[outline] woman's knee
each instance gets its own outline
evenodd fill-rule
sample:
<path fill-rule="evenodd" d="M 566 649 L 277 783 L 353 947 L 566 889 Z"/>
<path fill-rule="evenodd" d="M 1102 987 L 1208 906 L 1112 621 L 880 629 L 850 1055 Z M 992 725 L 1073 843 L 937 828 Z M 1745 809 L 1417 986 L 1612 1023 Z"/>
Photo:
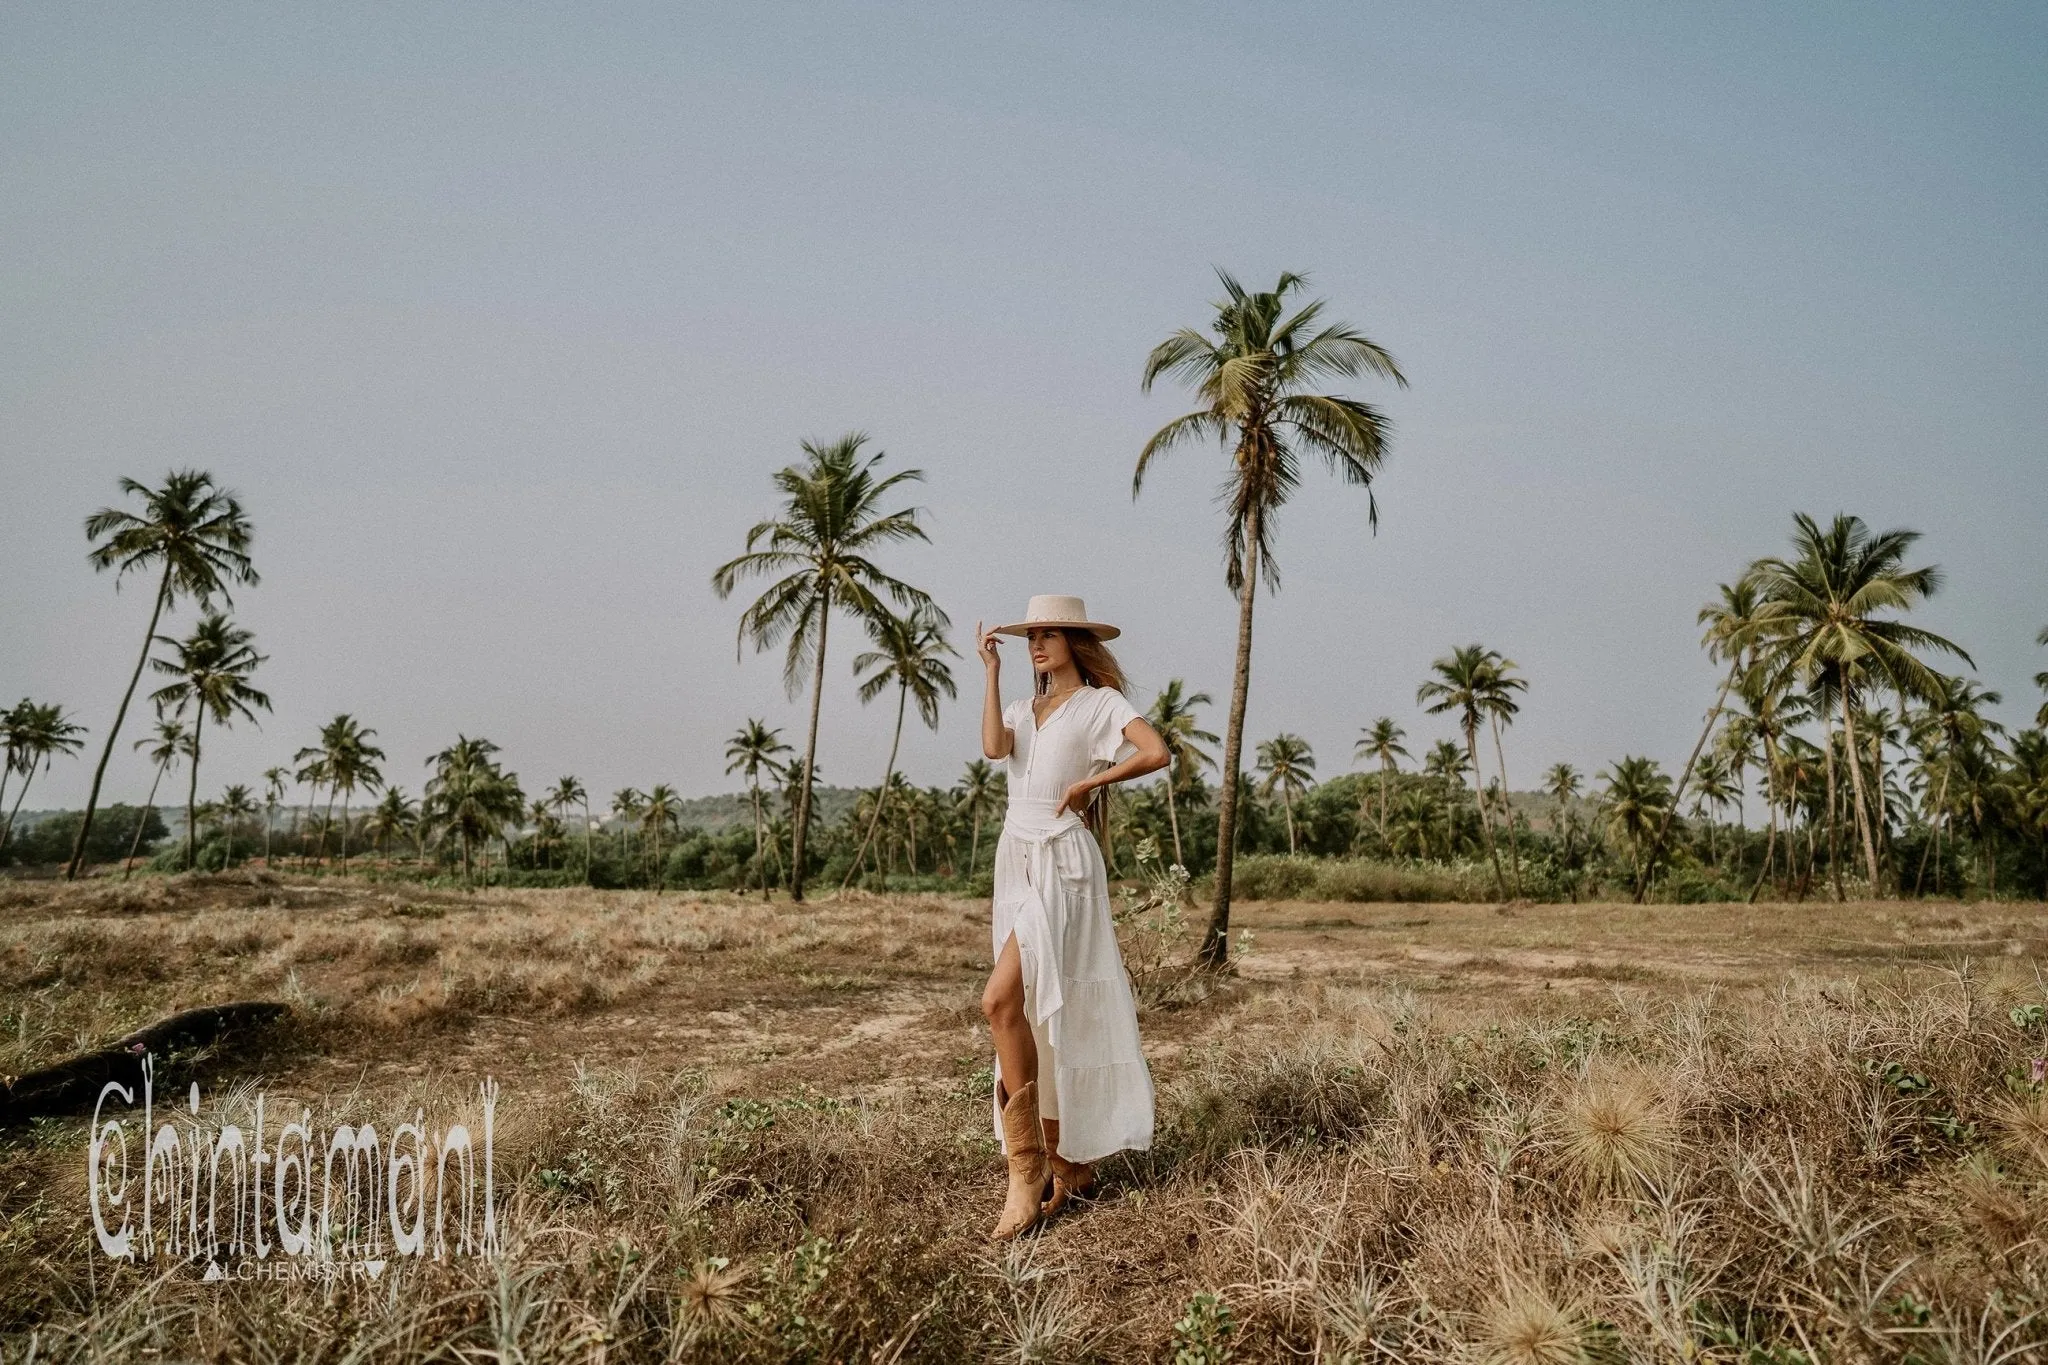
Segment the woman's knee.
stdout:
<path fill-rule="evenodd" d="M 1007 1025 L 1021 1020 L 1023 1013 L 1021 981 L 1007 981 L 991 980 L 984 992 L 981 1003 L 984 1016 L 991 1025 Z"/>

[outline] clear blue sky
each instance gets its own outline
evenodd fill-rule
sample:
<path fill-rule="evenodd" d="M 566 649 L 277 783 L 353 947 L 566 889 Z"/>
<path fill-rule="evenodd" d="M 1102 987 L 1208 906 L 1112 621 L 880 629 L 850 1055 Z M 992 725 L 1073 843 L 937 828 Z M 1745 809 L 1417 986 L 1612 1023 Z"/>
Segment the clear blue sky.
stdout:
<path fill-rule="evenodd" d="M 722 742 L 750 714 L 802 733 L 773 658 L 733 658 L 736 609 L 708 589 L 803 438 L 866 428 L 897 463 L 923 467 L 933 543 L 892 558 L 969 629 L 1041 591 L 1074 591 L 1127 629 L 1125 654 L 1145 695 L 1172 676 L 1225 693 L 1234 613 L 1221 581 L 1216 453 L 1179 455 L 1130 500 L 1133 455 L 1184 398 L 1137 388 L 1143 354 L 1174 326 L 1203 323 L 1218 264 L 1260 284 L 1290 268 L 1401 359 L 1413 388 L 1359 387 L 1399 424 L 1372 538 L 1362 496 L 1314 473 L 1280 525 L 1284 591 L 1261 606 L 1250 730 L 1307 735 L 1326 775 L 1345 770 L 1358 726 L 1388 712 L 1423 743 L 1447 732 L 1412 703 L 1430 658 L 1475 639 L 1517 658 L 1533 683 L 1508 751 L 1517 786 L 1560 758 L 1592 770 L 1629 751 L 1680 762 L 1713 689 L 1692 617 L 1717 582 L 1783 545 L 1794 508 L 1916 527 L 1950 581 L 1924 619 L 1969 646 L 2013 722 L 2030 710 L 2048 604 L 2048 295 L 2048 11 L 2037 5 L 1177 5 L 9 6 L 0 24 L 0 695 L 63 701 L 100 734 L 139 643 L 148 597 L 88 570 L 80 522 L 124 476 L 200 464 L 246 497 L 265 583 L 237 601 L 265 651 L 275 715 L 210 747 L 203 787 L 253 779 L 342 709 L 380 730 L 394 777 L 416 792 L 425 754 L 463 732 L 495 738 L 531 788 L 571 771 L 591 785 L 723 789 Z M 844 648 L 833 662 L 822 763 L 827 781 L 876 781 L 889 714 L 857 705 Z M 974 751 L 974 667 L 960 663 L 968 700 L 904 747 L 915 780 L 950 781 Z M 30 804 L 80 803 L 90 763 L 61 763 Z M 139 799 L 148 775 L 123 741 L 109 795 Z"/>

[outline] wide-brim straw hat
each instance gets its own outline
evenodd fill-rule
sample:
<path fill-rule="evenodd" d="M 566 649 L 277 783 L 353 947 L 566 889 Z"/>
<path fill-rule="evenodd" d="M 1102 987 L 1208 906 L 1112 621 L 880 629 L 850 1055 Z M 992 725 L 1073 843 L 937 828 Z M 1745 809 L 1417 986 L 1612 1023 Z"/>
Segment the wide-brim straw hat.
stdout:
<path fill-rule="evenodd" d="M 994 627 L 995 632 L 1015 636 L 1024 636 L 1033 628 L 1055 628 L 1088 632 L 1100 641 L 1115 639 L 1121 632 L 1117 626 L 1089 619 L 1084 600 L 1080 597 L 1067 595 L 1038 595 L 1029 598 L 1024 621 Z"/>

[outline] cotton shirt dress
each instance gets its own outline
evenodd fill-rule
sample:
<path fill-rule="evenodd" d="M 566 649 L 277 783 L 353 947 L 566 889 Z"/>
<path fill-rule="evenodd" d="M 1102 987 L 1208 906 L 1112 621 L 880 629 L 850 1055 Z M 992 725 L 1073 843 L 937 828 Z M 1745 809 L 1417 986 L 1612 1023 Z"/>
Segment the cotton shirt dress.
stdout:
<path fill-rule="evenodd" d="M 1139 714 L 1119 691 L 1083 687 L 1054 709 L 1039 728 L 1029 698 L 1010 703 L 1002 716 L 1014 739 L 1006 767 L 1009 801 L 995 857 L 992 944 L 997 958 L 1013 932 L 1018 941 L 1026 1010 L 1038 1049 L 1040 1115 L 1060 1121 L 1059 1155 L 1072 1162 L 1090 1162 L 1124 1149 L 1149 1148 L 1154 1128 L 1154 1089 L 1139 1043 L 1135 1005 L 1113 928 L 1106 872 L 1098 842 L 1076 813 L 1053 814 L 1068 786 L 1137 752 L 1121 733 Z M 997 1138 L 1003 1139 L 999 1090 L 993 1119 Z"/>

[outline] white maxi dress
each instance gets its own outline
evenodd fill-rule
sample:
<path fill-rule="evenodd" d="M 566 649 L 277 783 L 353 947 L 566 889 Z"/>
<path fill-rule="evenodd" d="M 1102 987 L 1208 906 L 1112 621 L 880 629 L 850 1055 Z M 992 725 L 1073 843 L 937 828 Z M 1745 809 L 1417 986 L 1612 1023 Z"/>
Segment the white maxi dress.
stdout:
<path fill-rule="evenodd" d="M 1084 687 L 1053 709 L 1040 730 L 1028 698 L 1010 703 L 1002 716 L 1014 739 L 1007 765 L 1008 805 L 995 856 L 992 943 L 997 958 L 1013 932 L 1018 941 L 1026 1011 L 1038 1049 L 1040 1115 L 1060 1121 L 1059 1155 L 1072 1162 L 1092 1162 L 1121 1150 L 1150 1148 L 1154 1124 L 1154 1091 L 1139 1040 L 1135 1004 L 1114 932 L 1105 866 L 1098 843 L 1077 813 L 1053 814 L 1068 786 L 1136 752 L 1121 732 L 1139 714 L 1120 692 Z M 1003 1135 L 999 1090 L 993 1112 L 998 1141 Z"/>

